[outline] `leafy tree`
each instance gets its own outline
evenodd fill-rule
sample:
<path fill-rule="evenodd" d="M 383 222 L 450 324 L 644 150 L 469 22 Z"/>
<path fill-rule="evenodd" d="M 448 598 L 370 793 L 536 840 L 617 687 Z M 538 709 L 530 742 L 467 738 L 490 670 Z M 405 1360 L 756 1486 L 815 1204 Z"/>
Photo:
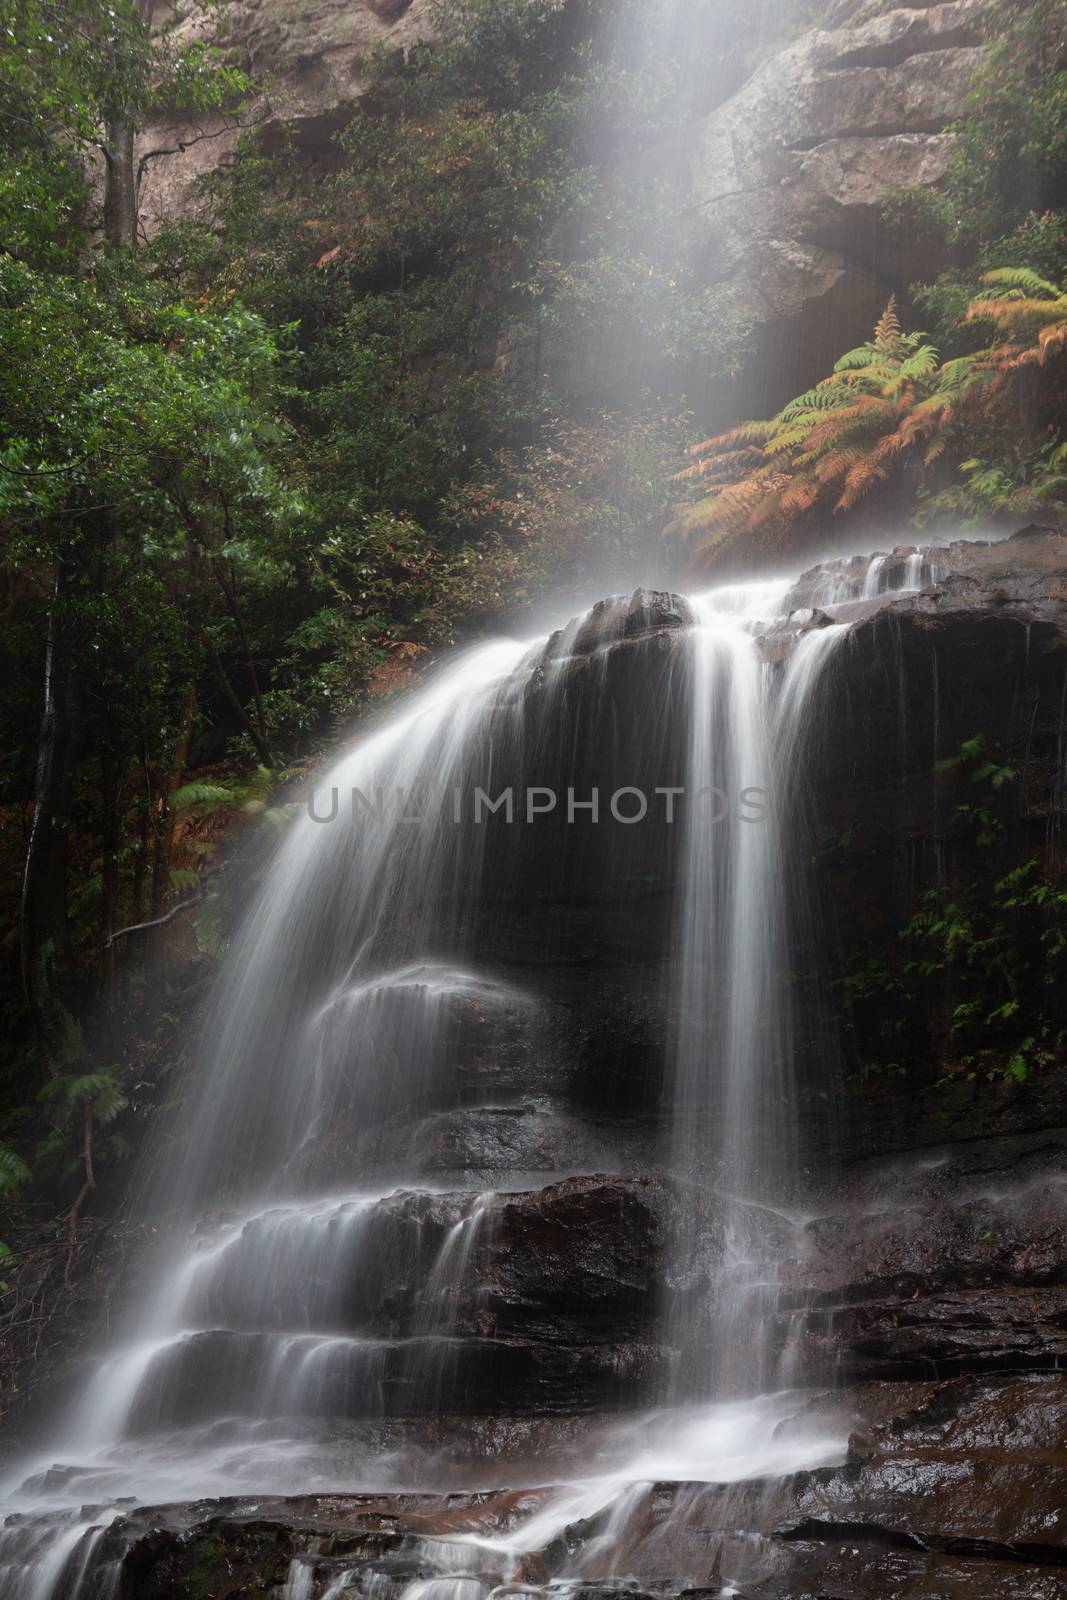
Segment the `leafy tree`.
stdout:
<path fill-rule="evenodd" d="M 6 436 L 0 456 L 0 512 L 7 529 L 6 559 L 49 596 L 45 702 L 39 751 L 35 819 L 28 847 L 23 900 L 24 973 L 41 1037 L 56 1063 L 80 1044 L 62 1018 L 53 974 L 68 963 L 67 841 L 77 772 L 83 759 L 96 758 L 112 836 L 105 857 L 117 851 L 119 793 L 133 752 L 160 760 L 175 741 L 185 685 L 200 643 L 209 654 L 214 648 L 196 610 L 209 575 L 242 558 L 243 545 L 272 517 L 293 509 L 270 460 L 281 435 L 268 406 L 276 356 L 275 343 L 257 318 L 236 308 L 217 314 L 176 302 L 123 267 L 105 283 L 48 276 L 10 260 L 0 264 L 0 384 Z M 102 934 L 111 934 L 114 892 L 107 894 Z"/>
<path fill-rule="evenodd" d="M 252 87 L 248 76 L 199 40 L 179 46 L 170 30 L 153 29 L 154 0 L 0 0 L 0 122 L 6 133 L 0 164 L 0 220 L 9 251 L 40 266 L 73 265 L 84 251 L 83 215 L 89 195 L 93 159 L 101 161 L 104 233 L 112 245 L 133 245 L 137 235 L 139 189 L 148 162 L 174 152 L 146 152 L 135 166 L 134 140 L 150 110 L 161 106 L 188 114 L 230 108 L 234 125 L 240 124 L 240 107 Z"/>

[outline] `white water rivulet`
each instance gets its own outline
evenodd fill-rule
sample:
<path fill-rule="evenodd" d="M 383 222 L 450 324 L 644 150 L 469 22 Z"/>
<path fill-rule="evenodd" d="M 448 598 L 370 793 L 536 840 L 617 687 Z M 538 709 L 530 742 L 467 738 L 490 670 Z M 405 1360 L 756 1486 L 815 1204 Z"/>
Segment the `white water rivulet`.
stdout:
<path fill-rule="evenodd" d="M 610 1152 L 589 1144 L 589 1165 L 552 1166 L 552 1134 L 581 1127 L 582 1109 L 550 1090 L 531 1095 L 527 1073 L 552 1048 L 537 961 L 512 959 L 532 870 L 543 873 L 545 826 L 563 877 L 582 869 L 585 896 L 607 898 L 670 853 L 670 923 L 663 989 L 669 1016 L 659 1157 L 679 1196 L 661 1312 L 672 1369 L 631 1412 L 590 1430 L 589 1460 L 538 1458 L 539 1482 L 556 1486 L 503 1538 L 425 1551 L 435 1600 L 483 1600 L 486 1550 L 507 1574 L 573 1519 L 614 1508 L 578 1576 L 617 1575 L 625 1526 L 654 1480 L 737 1482 L 841 1458 L 838 1429 L 803 1422 L 802 1379 L 776 1329 L 775 1248 L 760 1218 L 790 1214 L 797 1168 L 788 946 L 795 924 L 804 773 L 824 685 L 848 632 L 848 611 L 878 592 L 878 562 L 852 563 L 817 598 L 837 619 L 791 609 L 789 581 L 752 583 L 704 595 L 666 627 L 663 595 L 602 604 L 545 641 L 492 643 L 468 653 L 337 764 L 316 791 L 344 796 L 335 821 L 295 820 L 246 912 L 198 1035 L 200 1064 L 175 1130 L 160 1138 L 139 1205 L 167 1222 L 131 1313 L 3 1491 L 9 1518 L 0 1538 L 0 1589 L 9 1600 L 62 1600 L 105 1595 L 112 1575 L 97 1557 L 105 1528 L 127 1508 L 217 1496 L 502 1485 L 510 1468 L 488 1448 L 465 1466 L 430 1424 L 462 1410 L 488 1317 L 481 1263 L 514 1197 L 610 1164 Z M 627 786 L 684 790 L 675 824 L 587 822 L 579 845 L 562 815 L 455 821 L 448 796 L 573 785 L 583 795 L 602 777 L 605 795 Z M 342 1571 L 323 1582 L 295 1560 L 284 1591 L 290 1599 L 348 1593 Z M 418 822 L 388 806 L 346 811 L 351 790 L 417 798 Z M 711 1216 L 719 1249 L 709 1274 L 693 1272 Z M 762 821 L 732 802 L 746 790 L 766 796 Z M 488 1149 L 487 1126 L 535 1130 Z M 474 1033 L 491 1045 L 460 1060 L 455 1039 Z M 921 555 L 906 569 L 909 588 L 930 578 Z M 728 797 L 723 818 L 708 815 L 707 795 Z M 506 1374 L 493 1402 L 507 1415 Z"/>

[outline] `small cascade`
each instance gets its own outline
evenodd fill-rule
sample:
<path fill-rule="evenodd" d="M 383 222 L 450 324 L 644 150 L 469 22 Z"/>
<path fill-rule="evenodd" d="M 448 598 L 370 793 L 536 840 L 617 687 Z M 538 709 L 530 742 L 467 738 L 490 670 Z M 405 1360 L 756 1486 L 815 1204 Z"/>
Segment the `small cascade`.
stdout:
<path fill-rule="evenodd" d="M 883 556 L 876 556 L 871 561 L 863 581 L 863 585 L 860 596 L 861 599 L 871 599 L 877 597 L 881 590 L 882 584 L 882 575 L 886 565 L 887 558 Z"/>
<path fill-rule="evenodd" d="M 313 1565 L 309 1562 L 294 1558 L 290 1563 L 287 1579 L 279 1600 L 314 1600 L 315 1585 Z"/>
<path fill-rule="evenodd" d="M 346 1569 L 333 1578 L 323 1593 L 322 1600 L 340 1600 L 347 1590 L 355 1585 L 358 1575 L 356 1569 Z M 368 1595 L 368 1600 L 370 1600 L 368 1588 L 362 1587 L 361 1592 Z"/>
<path fill-rule="evenodd" d="M 427 1393 L 435 1410 L 440 1408 L 446 1387 L 456 1379 L 457 1346 L 436 1343 L 454 1332 L 461 1324 L 474 1325 L 483 1296 L 472 1273 L 472 1259 L 487 1226 L 495 1193 L 490 1191 L 474 1197 L 448 1231 L 427 1276 L 415 1321 L 405 1379 L 414 1391 Z"/>
<path fill-rule="evenodd" d="M 85 1520 L 85 1511 L 63 1518 L 9 1520 L 0 1536 L 0 1588 L 5 1600 L 68 1600 L 77 1600 L 104 1531 L 102 1524 Z M 98 1600 L 105 1600 L 106 1588 L 95 1584 Z"/>
<path fill-rule="evenodd" d="M 860 601 L 872 601 L 887 597 L 919 592 L 937 582 L 943 569 L 937 558 L 936 547 L 901 546 L 890 552 L 864 557 L 841 558 L 824 563 L 810 582 L 801 581 L 802 597 L 797 603 L 807 608 L 832 611 L 837 607 Z"/>

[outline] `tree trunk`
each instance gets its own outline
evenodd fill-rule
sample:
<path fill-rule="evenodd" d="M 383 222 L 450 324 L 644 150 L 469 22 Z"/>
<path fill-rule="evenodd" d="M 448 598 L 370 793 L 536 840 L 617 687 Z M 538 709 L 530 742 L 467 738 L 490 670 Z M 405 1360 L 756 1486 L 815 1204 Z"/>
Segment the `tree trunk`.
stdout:
<path fill-rule="evenodd" d="M 133 248 L 137 242 L 138 212 L 138 187 L 135 163 L 135 125 L 130 119 L 125 107 L 116 109 L 106 120 L 103 146 L 106 169 L 104 204 L 104 231 L 107 242 L 118 249 Z M 146 35 L 150 34 L 154 0 L 139 0 L 137 7 L 141 25 Z"/>
<path fill-rule="evenodd" d="M 105 716 L 104 742 L 101 752 L 101 819 L 100 834 L 101 856 L 101 954 L 104 989 L 107 1003 L 113 1006 L 116 996 L 118 973 L 116 953 L 111 938 L 116 926 L 119 889 L 119 853 L 121 845 L 120 805 L 121 801 L 121 765 L 109 743 L 109 719 Z"/>
<path fill-rule="evenodd" d="M 33 820 L 24 871 L 22 901 L 22 960 L 25 988 L 38 1039 L 50 1067 L 54 1071 L 72 1037 L 74 1024 L 62 994 L 62 973 L 68 962 L 67 879 L 68 838 L 75 771 L 80 743 L 80 698 L 64 613 L 65 575 L 61 569 L 56 581 L 46 640 L 43 705 L 36 769 Z"/>
<path fill-rule="evenodd" d="M 134 127 L 125 117 L 117 116 L 108 120 L 105 135 L 106 182 L 104 205 L 104 232 L 108 243 L 117 248 L 133 248 L 137 241 L 137 189 L 134 162 Z"/>
<path fill-rule="evenodd" d="M 200 638 L 214 666 L 225 697 L 238 719 L 246 730 L 263 765 L 272 769 L 275 764 L 274 757 L 256 725 L 249 716 L 235 691 L 222 662 L 209 637 L 202 630 Z"/>
<path fill-rule="evenodd" d="M 194 637 L 190 679 L 186 691 L 177 740 L 172 755 L 170 769 L 162 787 L 152 870 L 151 916 L 154 923 L 161 921 L 165 901 L 170 887 L 169 878 L 173 851 L 176 817 L 171 804 L 171 796 L 181 785 L 198 708 L 199 642 Z"/>

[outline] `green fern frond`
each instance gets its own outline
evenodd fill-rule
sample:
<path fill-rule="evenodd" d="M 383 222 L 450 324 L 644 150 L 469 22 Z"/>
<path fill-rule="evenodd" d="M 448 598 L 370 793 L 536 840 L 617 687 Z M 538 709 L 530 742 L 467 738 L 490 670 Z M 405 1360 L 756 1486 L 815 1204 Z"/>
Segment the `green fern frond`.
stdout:
<path fill-rule="evenodd" d="M 74 1076 L 65 1075 L 54 1078 L 42 1088 L 38 1097 L 41 1102 L 50 1105 L 52 1118 L 60 1127 L 69 1121 L 75 1110 L 88 1102 L 95 1121 L 109 1121 L 128 1104 L 127 1096 L 111 1073 L 104 1071 L 97 1071 Z"/>
<path fill-rule="evenodd" d="M 933 344 L 927 344 L 920 347 L 902 364 L 900 371 L 901 378 L 912 379 L 924 378 L 934 374 L 938 366 L 939 352 Z"/>
<path fill-rule="evenodd" d="M 1044 295 L 1054 299 L 1059 297 L 1062 292 L 1058 287 L 1031 270 L 1026 268 L 999 268 L 983 275 L 982 281 L 989 284 L 1001 283 L 1035 296 Z"/>
<path fill-rule="evenodd" d="M 785 428 L 766 444 L 765 453 L 769 456 L 775 456 L 790 450 L 806 441 L 811 431 L 812 419 L 805 419 L 789 427 Z"/>
<path fill-rule="evenodd" d="M 231 789 L 223 785 L 206 782 L 192 782 L 176 790 L 172 797 L 171 803 L 174 809 L 180 811 L 213 811 L 232 808 L 239 804 L 240 797 Z"/>
<path fill-rule="evenodd" d="M 869 368 L 878 360 L 880 353 L 874 346 L 865 345 L 848 352 L 837 360 L 834 365 L 834 374 L 857 369 Z"/>
<path fill-rule="evenodd" d="M 32 1175 L 31 1170 L 25 1161 L 7 1145 L 0 1144 L 0 1194 L 9 1195 L 21 1189 L 29 1182 Z"/>
<path fill-rule="evenodd" d="M 818 412 L 827 408 L 835 403 L 834 394 L 829 383 L 825 381 L 790 401 L 778 414 L 774 420 L 777 425 L 793 421 L 798 415 L 812 411 Z"/>
<path fill-rule="evenodd" d="M 94 1121 L 100 1124 L 106 1124 L 114 1120 L 129 1104 L 128 1097 L 125 1092 L 115 1080 L 111 1080 L 98 1091 L 91 1101 L 91 1114 Z"/>

